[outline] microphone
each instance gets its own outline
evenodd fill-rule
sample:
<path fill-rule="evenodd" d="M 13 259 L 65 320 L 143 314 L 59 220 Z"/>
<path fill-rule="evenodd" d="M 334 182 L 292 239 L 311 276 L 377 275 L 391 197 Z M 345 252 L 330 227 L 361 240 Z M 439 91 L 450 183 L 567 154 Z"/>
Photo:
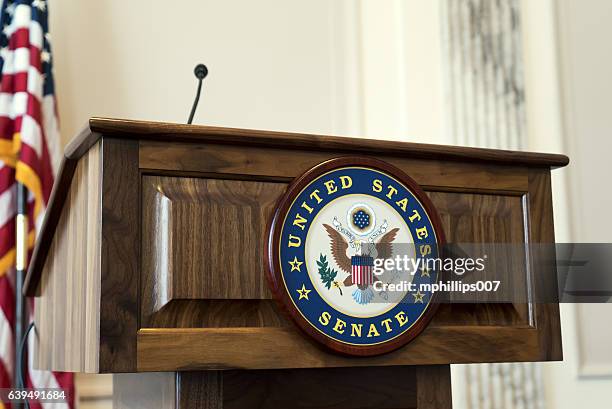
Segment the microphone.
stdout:
<path fill-rule="evenodd" d="M 202 85 L 203 79 L 208 75 L 208 71 L 207 67 L 203 64 L 197 64 L 194 70 L 194 74 L 198 80 L 198 85 L 195 99 L 193 103 L 192 107 L 187 124 L 192 124 L 193 118 L 199 101 Z"/>

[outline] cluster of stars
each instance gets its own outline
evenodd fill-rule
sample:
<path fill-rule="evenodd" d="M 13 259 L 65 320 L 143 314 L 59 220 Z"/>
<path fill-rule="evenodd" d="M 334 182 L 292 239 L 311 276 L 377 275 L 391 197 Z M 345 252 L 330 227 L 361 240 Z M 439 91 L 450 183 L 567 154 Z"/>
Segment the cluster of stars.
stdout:
<path fill-rule="evenodd" d="M 370 225 L 370 215 L 363 210 L 361 209 L 359 210 L 353 214 L 353 222 L 358 228 L 363 229 Z"/>

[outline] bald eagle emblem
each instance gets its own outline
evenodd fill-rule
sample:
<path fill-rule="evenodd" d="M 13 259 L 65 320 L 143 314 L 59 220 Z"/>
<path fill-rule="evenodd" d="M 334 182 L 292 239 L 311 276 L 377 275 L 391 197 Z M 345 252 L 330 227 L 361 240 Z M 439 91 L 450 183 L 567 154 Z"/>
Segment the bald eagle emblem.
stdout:
<path fill-rule="evenodd" d="M 399 230 L 397 227 L 387 231 L 388 226 L 386 221 L 375 231 L 370 235 L 358 240 L 349 230 L 343 228 L 335 217 L 332 225 L 322 224 L 330 240 L 330 248 L 332 257 L 339 270 L 348 275 L 340 282 L 335 279 L 337 275 L 336 271 L 329 268 L 321 275 L 321 260 L 326 262 L 326 258 L 323 254 L 318 262 L 322 280 L 330 280 L 325 283 L 328 289 L 332 285 L 341 291 L 341 286 L 348 287 L 357 286 L 351 294 L 356 303 L 363 305 L 370 303 L 374 297 L 373 284 L 380 279 L 373 272 L 374 259 L 386 259 L 393 256 L 393 243 Z M 357 209 L 353 214 L 354 225 L 350 226 L 352 231 L 371 227 L 362 209 Z M 328 278 L 333 275 L 332 281 Z"/>

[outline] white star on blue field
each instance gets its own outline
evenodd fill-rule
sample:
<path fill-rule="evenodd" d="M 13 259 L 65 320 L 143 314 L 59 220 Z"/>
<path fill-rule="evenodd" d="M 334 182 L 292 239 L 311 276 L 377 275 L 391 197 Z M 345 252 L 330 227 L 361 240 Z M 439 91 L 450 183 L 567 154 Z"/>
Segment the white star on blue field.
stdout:
<path fill-rule="evenodd" d="M 369 226 L 370 222 L 370 215 L 366 213 L 366 212 L 362 210 L 359 210 L 353 214 L 353 221 L 355 225 L 361 229 L 365 228 L 365 227 Z"/>

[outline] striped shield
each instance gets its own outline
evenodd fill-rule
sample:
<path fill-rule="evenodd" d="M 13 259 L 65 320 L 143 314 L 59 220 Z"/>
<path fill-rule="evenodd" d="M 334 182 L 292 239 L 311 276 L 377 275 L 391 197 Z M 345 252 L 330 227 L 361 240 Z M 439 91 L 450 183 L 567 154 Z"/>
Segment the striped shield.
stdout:
<path fill-rule="evenodd" d="M 373 269 L 374 261 L 373 257 L 367 256 L 351 256 L 351 263 L 352 283 L 359 285 L 372 285 L 374 280 Z"/>

